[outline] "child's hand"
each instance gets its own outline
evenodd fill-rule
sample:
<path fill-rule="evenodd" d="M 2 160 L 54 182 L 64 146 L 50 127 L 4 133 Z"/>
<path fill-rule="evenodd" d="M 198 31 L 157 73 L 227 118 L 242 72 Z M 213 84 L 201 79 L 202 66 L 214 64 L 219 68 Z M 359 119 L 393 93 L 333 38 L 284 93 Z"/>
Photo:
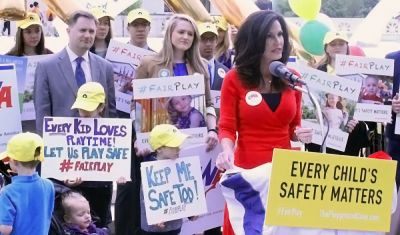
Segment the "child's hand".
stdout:
<path fill-rule="evenodd" d="M 200 217 L 198 216 L 192 216 L 190 217 L 187 218 L 191 221 L 194 221 L 198 219 Z"/>
<path fill-rule="evenodd" d="M 82 184 L 83 181 L 82 181 L 81 177 L 78 177 L 74 180 L 69 180 L 71 179 L 64 180 L 64 184 L 68 186 L 69 187 L 74 187 L 79 185 Z"/>
<path fill-rule="evenodd" d="M 163 223 L 159 223 L 155 225 L 161 229 L 164 229 L 165 228 L 165 224 Z"/>
<path fill-rule="evenodd" d="M 116 182 L 118 184 L 126 184 L 127 180 L 125 177 L 119 177 Z"/>
<path fill-rule="evenodd" d="M 143 157 L 150 154 L 151 153 L 150 149 L 144 148 L 146 149 L 139 149 L 137 146 L 136 141 L 134 144 L 134 150 L 136 154 L 137 157 Z"/>

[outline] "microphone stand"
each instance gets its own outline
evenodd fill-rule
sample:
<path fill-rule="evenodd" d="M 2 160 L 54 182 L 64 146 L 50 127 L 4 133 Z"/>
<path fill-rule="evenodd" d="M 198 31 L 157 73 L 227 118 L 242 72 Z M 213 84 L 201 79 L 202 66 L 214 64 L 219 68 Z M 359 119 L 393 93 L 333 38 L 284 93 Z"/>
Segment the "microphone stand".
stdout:
<path fill-rule="evenodd" d="M 318 121 L 321 129 L 321 134 L 323 138 L 322 140 L 321 149 L 321 153 L 326 153 L 326 141 L 329 130 L 329 125 L 328 127 L 325 136 L 322 134 L 325 133 L 325 129 L 323 121 L 323 114 L 319 103 L 317 98 L 310 92 L 310 90 L 306 83 L 305 85 L 307 89 L 305 89 L 295 85 L 294 84 L 289 82 L 288 84 L 290 88 L 299 91 L 308 95 L 316 110 L 317 118 Z"/>

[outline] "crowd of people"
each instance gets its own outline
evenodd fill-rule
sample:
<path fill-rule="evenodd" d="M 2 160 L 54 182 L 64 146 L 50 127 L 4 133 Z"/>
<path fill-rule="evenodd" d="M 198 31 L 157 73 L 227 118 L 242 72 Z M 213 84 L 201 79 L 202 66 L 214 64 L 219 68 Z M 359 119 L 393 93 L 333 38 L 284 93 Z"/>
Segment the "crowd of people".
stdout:
<path fill-rule="evenodd" d="M 114 223 L 116 235 L 139 234 L 180 234 L 182 219 L 152 225 L 148 225 L 143 205 L 143 191 L 141 187 L 140 162 L 178 158 L 180 147 L 187 137 L 179 129 L 198 127 L 207 127 L 206 147 L 208 152 L 220 144 L 222 149 L 215 164 L 222 172 L 236 166 L 247 169 L 271 162 L 274 148 L 292 149 L 291 141 L 298 141 L 304 144 L 307 151 L 319 152 L 321 146 L 311 143 L 314 130 L 301 126 L 302 93 L 290 88 L 287 82 L 271 74 L 268 68 L 272 61 L 279 61 L 286 64 L 292 52 L 288 29 L 284 19 L 281 15 L 272 11 L 258 11 L 248 16 L 239 29 L 229 25 L 223 17 L 216 17 L 213 23 L 196 23 L 190 16 L 175 13 L 168 21 L 161 51 L 143 58 L 135 74 L 135 79 L 142 79 L 191 75 L 196 73 L 204 75 L 205 113 L 203 114 L 191 105 L 193 97 L 189 95 L 168 98 L 166 109 L 170 115 L 169 123 L 160 123 L 154 126 L 149 138 L 151 150 L 146 151 L 135 148 L 136 134 L 133 129 L 132 138 L 131 179 L 121 179 L 117 182 Z M 113 182 L 83 181 L 79 178 L 62 181 L 43 179 L 35 169 L 44 159 L 44 143 L 41 136 L 44 116 L 96 118 L 134 118 L 128 113 L 117 110 L 112 63 L 104 59 L 112 36 L 111 22 L 114 18 L 102 10 L 94 9 L 90 12 L 78 11 L 71 14 L 67 23 L 68 42 L 63 50 L 54 54 L 46 46 L 41 16 L 31 11 L 24 20 L 17 22 L 16 43 L 6 55 L 25 56 L 52 54 L 37 65 L 34 88 L 35 121 L 23 121 L 23 133 L 15 135 L 7 144 L 7 150 L 1 155 L 0 168 L 7 185 L 0 191 L 0 234 L 60 234 L 61 230 L 66 234 L 109 234 L 109 227 L 112 221 L 111 204 L 113 188 Z M 326 125 L 345 129 L 350 135 L 344 152 L 327 148 L 328 153 L 357 156 L 370 144 L 370 132 L 376 130 L 376 124 L 358 121 L 348 115 L 341 102 L 341 97 L 327 93 L 323 112 L 332 119 L 326 119 Z M 152 20 L 150 14 L 144 9 L 136 9 L 129 12 L 127 28 L 130 36 L 128 43 L 140 48 L 152 51 L 147 42 Z M 392 105 L 392 123 L 386 128 L 388 140 L 388 152 L 394 160 L 400 159 L 400 137 L 394 134 L 395 118 L 400 111 L 400 99 L 397 93 L 400 79 L 400 52 L 395 52 L 386 56 L 395 60 L 395 68 Z M 348 39 L 340 33 L 328 32 L 324 40 L 325 56 L 314 68 L 335 75 L 335 55 L 349 53 Z M 216 112 L 209 90 L 221 90 L 220 113 Z M 229 219 L 229 209 L 225 207 L 223 229 L 223 234 L 234 234 Z M 375 80 L 367 78 L 365 92 L 369 94 L 368 100 L 373 99 Z M 209 235 L 222 234 L 222 229 L 218 227 L 203 232 Z M 54 216 L 61 222 L 60 231 L 54 225 Z M 398 163 L 396 183 L 400 183 Z"/>

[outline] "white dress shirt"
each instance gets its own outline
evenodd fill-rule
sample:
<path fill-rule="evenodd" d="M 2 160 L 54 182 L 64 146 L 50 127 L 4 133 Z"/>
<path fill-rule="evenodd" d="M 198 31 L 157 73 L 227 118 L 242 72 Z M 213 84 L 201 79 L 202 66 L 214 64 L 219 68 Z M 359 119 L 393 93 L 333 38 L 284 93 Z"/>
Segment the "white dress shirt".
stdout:
<path fill-rule="evenodd" d="M 86 81 L 87 82 L 93 81 L 91 74 L 90 64 L 88 51 L 81 57 L 83 57 L 83 61 L 81 62 L 81 66 L 84 72 Z M 76 70 L 77 62 L 75 61 L 77 57 L 80 57 L 74 53 L 69 47 L 69 44 L 66 48 L 66 50 L 68 54 L 73 71 L 74 75 Z"/>

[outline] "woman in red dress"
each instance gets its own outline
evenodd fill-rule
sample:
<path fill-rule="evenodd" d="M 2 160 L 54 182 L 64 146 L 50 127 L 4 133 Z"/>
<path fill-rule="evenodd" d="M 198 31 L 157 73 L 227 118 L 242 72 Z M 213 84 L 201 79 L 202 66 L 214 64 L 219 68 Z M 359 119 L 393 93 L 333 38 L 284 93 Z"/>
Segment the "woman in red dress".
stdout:
<path fill-rule="evenodd" d="M 236 51 L 235 68 L 228 72 L 224 79 L 221 92 L 221 115 L 219 123 L 219 136 L 223 150 L 219 155 L 216 163 L 218 168 L 222 170 L 229 169 L 234 165 L 243 168 L 249 169 L 271 161 L 274 148 L 291 149 L 290 140 L 306 143 L 311 142 L 312 134 L 312 128 L 300 128 L 301 114 L 301 93 L 289 88 L 286 82 L 272 75 L 269 70 L 270 63 L 274 61 L 287 62 L 291 48 L 289 43 L 287 26 L 282 16 L 272 11 L 259 11 L 250 15 L 240 27 L 234 46 Z M 228 219 L 227 209 L 225 209 L 223 234 L 234 234 Z"/>

